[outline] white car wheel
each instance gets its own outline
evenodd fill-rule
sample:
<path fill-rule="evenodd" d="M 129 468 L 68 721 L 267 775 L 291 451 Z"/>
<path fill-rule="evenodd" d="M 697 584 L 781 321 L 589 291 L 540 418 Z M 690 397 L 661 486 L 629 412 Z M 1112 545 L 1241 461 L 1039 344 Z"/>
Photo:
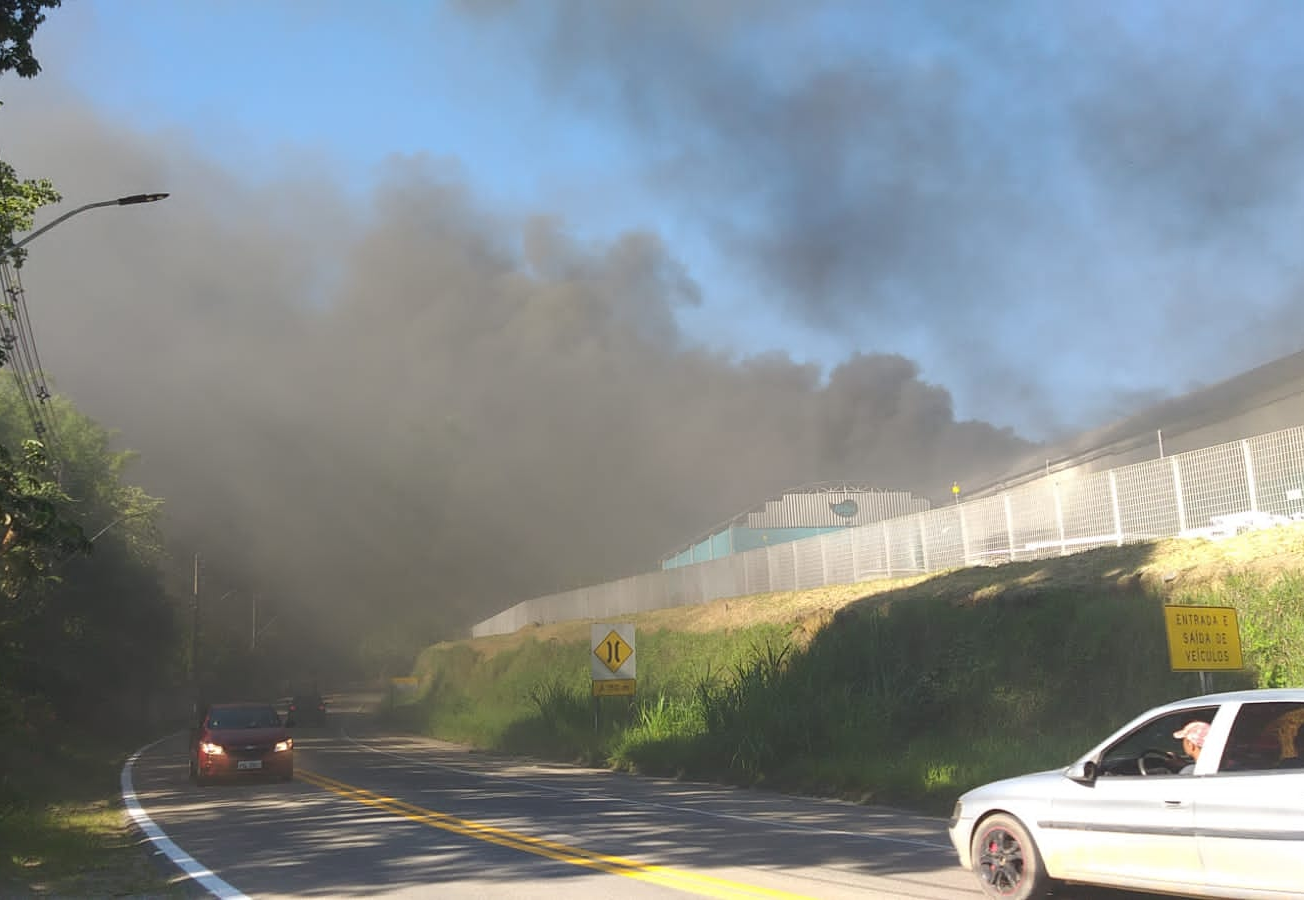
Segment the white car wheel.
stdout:
<path fill-rule="evenodd" d="M 971 845 L 971 856 L 973 869 L 986 896 L 1011 900 L 1025 900 L 1045 894 L 1051 885 L 1034 842 L 1020 820 L 1005 814 L 996 814 L 982 821 L 976 830 Z"/>

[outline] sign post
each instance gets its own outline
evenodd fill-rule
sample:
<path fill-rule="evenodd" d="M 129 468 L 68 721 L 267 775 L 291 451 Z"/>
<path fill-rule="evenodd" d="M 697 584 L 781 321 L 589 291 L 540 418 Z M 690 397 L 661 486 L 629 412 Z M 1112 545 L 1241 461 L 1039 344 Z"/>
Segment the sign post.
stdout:
<path fill-rule="evenodd" d="M 599 730 L 599 714 L 601 698 L 607 696 L 619 696 L 632 697 L 636 692 L 635 625 L 628 623 L 612 624 L 592 623 L 591 628 L 591 646 L 590 661 L 595 731 Z"/>
<path fill-rule="evenodd" d="M 1202 692 L 1208 692 L 1208 673 L 1212 671 L 1232 671 L 1243 669 L 1242 650 L 1236 608 L 1224 607 L 1166 605 L 1164 611 L 1171 668 L 1175 671 L 1195 671 L 1199 673 Z"/>
<path fill-rule="evenodd" d="M 632 696 L 636 690 L 635 625 L 626 623 L 615 625 L 595 623 L 591 625 L 591 643 L 592 651 L 590 660 L 593 696 Z"/>

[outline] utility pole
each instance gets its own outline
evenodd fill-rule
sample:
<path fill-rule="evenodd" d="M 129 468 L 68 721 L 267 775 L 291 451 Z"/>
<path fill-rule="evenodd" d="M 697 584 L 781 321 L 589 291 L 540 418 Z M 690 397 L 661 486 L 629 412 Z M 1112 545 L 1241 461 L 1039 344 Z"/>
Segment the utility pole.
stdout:
<path fill-rule="evenodd" d="M 198 553 L 194 554 L 193 576 L 193 589 L 191 607 L 191 631 L 189 669 L 190 680 L 196 703 L 198 702 L 198 662 L 200 642 L 200 557 Z"/>

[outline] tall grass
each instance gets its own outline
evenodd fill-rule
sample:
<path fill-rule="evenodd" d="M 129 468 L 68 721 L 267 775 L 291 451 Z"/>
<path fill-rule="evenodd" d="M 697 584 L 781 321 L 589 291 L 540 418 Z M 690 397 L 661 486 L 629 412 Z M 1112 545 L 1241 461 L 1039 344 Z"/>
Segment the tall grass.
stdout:
<path fill-rule="evenodd" d="M 1233 606 L 1236 610 L 1241 632 L 1243 656 L 1256 672 L 1258 685 L 1264 687 L 1304 685 L 1304 571 L 1287 571 L 1272 577 L 1246 572 L 1232 573 L 1218 583 L 1180 592 L 1176 596 L 1177 602 L 1199 605 Z"/>
<path fill-rule="evenodd" d="M 1247 670 L 1218 676 L 1220 689 L 1304 683 L 1304 571 L 1276 578 L 1244 574 L 1166 598 L 1127 578 L 1111 586 L 1056 588 L 1053 581 L 1029 586 L 1010 576 L 1001 590 L 956 597 L 933 591 L 845 609 L 804 644 L 793 643 L 781 626 L 703 633 L 652 631 L 638 633 L 639 697 L 631 702 L 612 698 L 595 707 L 588 690 L 587 642 L 531 641 L 481 660 L 468 657 L 465 645 L 440 645 L 422 659 L 432 686 L 425 702 L 431 732 L 458 740 L 475 733 L 485 746 L 602 763 L 641 772 L 776 786 L 944 812 L 958 793 L 980 782 L 1070 762 L 1132 716 L 1153 705 L 1199 692 L 1195 675 L 1170 671 L 1162 611 L 1164 602 L 1233 604 L 1240 612 Z"/>

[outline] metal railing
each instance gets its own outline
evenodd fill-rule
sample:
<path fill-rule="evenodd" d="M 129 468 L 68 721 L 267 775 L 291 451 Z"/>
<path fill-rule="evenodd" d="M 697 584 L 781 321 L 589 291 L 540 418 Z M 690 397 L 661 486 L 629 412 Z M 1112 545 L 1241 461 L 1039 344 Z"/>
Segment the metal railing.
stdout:
<path fill-rule="evenodd" d="M 528 625 L 609 617 L 751 594 L 845 584 L 940 571 L 973 565 L 1037 559 L 1106 546 L 1184 535 L 1206 534 L 1226 517 L 1249 516 L 1304 519 L 1304 427 L 1297 427 L 1101 472 L 1062 471 L 991 496 L 697 564 L 650 573 L 524 601 L 472 627 L 472 636 L 510 633 Z"/>

